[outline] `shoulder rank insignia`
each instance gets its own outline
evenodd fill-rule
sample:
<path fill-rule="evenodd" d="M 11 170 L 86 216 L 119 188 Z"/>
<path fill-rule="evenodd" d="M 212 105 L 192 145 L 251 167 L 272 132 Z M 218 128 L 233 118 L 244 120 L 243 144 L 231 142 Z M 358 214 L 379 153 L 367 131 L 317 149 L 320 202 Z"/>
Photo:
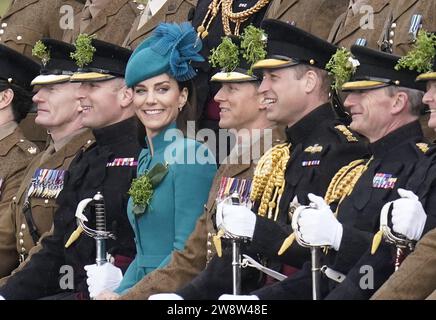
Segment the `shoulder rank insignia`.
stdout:
<path fill-rule="evenodd" d="M 315 144 L 315 145 L 307 147 L 304 151 L 305 152 L 310 153 L 312 154 L 321 152 L 323 149 L 323 147 L 318 144 Z"/>
<path fill-rule="evenodd" d="M 424 154 L 428 152 L 429 148 L 429 145 L 426 143 L 416 143 L 416 145 Z"/>
<path fill-rule="evenodd" d="M 344 125 L 338 125 L 334 127 L 341 132 L 346 138 L 348 142 L 358 142 L 358 140 L 348 128 Z"/>
<path fill-rule="evenodd" d="M 27 150 L 29 153 L 33 155 L 34 154 L 36 154 L 37 150 L 37 148 L 35 147 L 29 147 Z"/>

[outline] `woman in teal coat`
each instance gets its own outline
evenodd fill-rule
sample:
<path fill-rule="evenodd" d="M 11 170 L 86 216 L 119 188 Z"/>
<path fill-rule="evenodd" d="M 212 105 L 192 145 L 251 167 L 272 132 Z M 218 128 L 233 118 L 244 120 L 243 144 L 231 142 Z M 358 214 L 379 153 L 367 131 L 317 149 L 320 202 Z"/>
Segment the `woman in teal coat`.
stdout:
<path fill-rule="evenodd" d="M 212 154 L 205 146 L 194 140 L 185 138 L 183 134 L 186 124 L 186 116 L 192 107 L 188 101 L 190 90 L 190 81 L 196 74 L 189 62 L 203 59 L 197 54 L 201 48 L 201 42 L 196 42 L 196 33 L 190 24 L 160 24 L 152 36 L 145 41 L 133 52 L 126 69 L 126 86 L 133 88 L 136 113 L 145 128 L 144 142 L 145 146 L 138 159 L 138 177 L 133 183 L 129 192 L 131 196 L 128 207 L 128 216 L 135 234 L 137 254 L 127 270 L 114 295 L 106 291 L 100 298 L 112 298 L 127 291 L 143 277 L 157 268 L 165 266 L 170 260 L 173 250 L 183 250 L 186 239 L 194 229 L 197 218 L 201 215 L 216 169 L 215 161 Z M 92 279 L 87 278 L 93 297 L 98 294 L 95 290 L 112 289 L 121 277 L 119 271 L 113 267 L 105 277 L 106 285 L 94 285 L 99 277 L 101 282 L 102 275 L 93 275 Z"/>

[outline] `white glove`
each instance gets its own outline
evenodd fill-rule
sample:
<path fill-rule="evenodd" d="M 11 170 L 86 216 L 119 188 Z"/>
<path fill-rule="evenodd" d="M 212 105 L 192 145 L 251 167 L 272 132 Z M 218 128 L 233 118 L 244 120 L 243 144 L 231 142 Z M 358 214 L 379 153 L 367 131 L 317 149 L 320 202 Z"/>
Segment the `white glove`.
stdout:
<path fill-rule="evenodd" d="M 150 295 L 148 299 L 149 300 L 185 300 L 180 295 L 173 293 L 161 293 L 159 294 Z"/>
<path fill-rule="evenodd" d="M 242 237 L 252 238 L 254 232 L 256 220 L 256 215 L 251 210 L 244 206 L 236 205 L 229 205 L 225 204 L 220 207 L 222 216 L 222 227 L 227 231 L 237 236 Z M 218 217 L 217 222 L 218 224 Z"/>
<path fill-rule="evenodd" d="M 314 208 L 310 207 L 298 207 L 294 215 L 292 224 L 294 231 L 298 233 L 299 238 L 309 245 L 312 246 L 330 246 L 338 251 L 340 246 L 343 230 L 342 224 L 337 220 L 330 208 L 325 202 L 323 198 L 310 193 L 309 192 L 308 197 Z"/>
<path fill-rule="evenodd" d="M 224 294 L 220 296 L 218 300 L 260 300 L 258 296 L 254 295 L 238 295 Z"/>
<path fill-rule="evenodd" d="M 106 263 L 98 267 L 96 264 L 90 265 L 85 266 L 84 268 L 87 272 L 87 281 L 89 293 L 91 298 L 94 298 L 104 291 L 106 290 L 110 291 L 114 291 L 118 287 L 121 282 L 123 278 L 122 271 L 110 263 Z"/>
<path fill-rule="evenodd" d="M 5 300 L 3 296 L 0 295 L 0 300 Z"/>
<path fill-rule="evenodd" d="M 399 188 L 398 193 L 401 198 L 393 201 L 392 218 L 393 231 L 405 236 L 410 240 L 414 240 L 418 241 L 421 237 L 426 222 L 427 216 L 420 201 L 419 202 L 418 196 L 411 191 Z"/>

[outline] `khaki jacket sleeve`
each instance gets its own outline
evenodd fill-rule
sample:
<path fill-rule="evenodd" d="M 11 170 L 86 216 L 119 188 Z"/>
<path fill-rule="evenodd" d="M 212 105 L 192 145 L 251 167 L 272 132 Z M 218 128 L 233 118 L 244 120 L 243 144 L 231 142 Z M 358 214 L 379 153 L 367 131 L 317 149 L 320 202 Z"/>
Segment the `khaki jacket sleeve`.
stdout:
<path fill-rule="evenodd" d="M 373 295 L 372 300 L 380 300 L 403 299 L 412 300 L 416 299 L 420 300 L 425 299 L 435 291 L 436 287 L 436 229 L 433 229 L 424 236 L 418 244 L 414 252 L 408 256 L 406 260 L 402 264 L 399 270 L 392 275 L 377 292 Z"/>

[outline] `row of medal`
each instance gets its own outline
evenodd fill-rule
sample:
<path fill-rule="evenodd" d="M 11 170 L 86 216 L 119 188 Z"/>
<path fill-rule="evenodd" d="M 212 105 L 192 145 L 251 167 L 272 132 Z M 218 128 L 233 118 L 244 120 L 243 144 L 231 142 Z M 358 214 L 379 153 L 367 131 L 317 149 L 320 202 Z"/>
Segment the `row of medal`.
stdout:
<path fill-rule="evenodd" d="M 217 197 L 217 202 L 220 202 L 226 200 L 236 192 L 239 196 L 240 204 L 251 208 L 250 194 L 252 185 L 252 179 L 243 179 L 227 177 L 222 177 L 221 179 Z"/>
<path fill-rule="evenodd" d="M 38 168 L 33 175 L 31 184 L 28 191 L 28 197 L 36 197 L 50 199 L 55 199 L 63 189 L 64 182 L 65 170 L 48 169 L 44 169 Z"/>

